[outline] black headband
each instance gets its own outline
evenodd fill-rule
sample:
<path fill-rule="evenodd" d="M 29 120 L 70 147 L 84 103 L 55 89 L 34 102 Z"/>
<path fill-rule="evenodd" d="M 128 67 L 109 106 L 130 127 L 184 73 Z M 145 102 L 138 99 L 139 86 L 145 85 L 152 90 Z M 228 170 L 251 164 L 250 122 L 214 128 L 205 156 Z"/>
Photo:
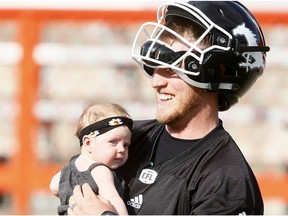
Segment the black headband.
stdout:
<path fill-rule="evenodd" d="M 116 127 L 122 126 L 124 125 L 128 127 L 131 132 L 132 130 L 133 122 L 130 118 L 122 116 L 114 116 L 116 117 L 112 117 L 104 119 L 98 122 L 96 122 L 82 129 L 78 138 L 79 138 L 80 142 L 80 146 L 82 146 L 83 145 L 82 140 L 85 135 L 88 135 L 93 132 L 95 136 L 96 135 L 102 134 L 104 133 L 115 128 Z"/>

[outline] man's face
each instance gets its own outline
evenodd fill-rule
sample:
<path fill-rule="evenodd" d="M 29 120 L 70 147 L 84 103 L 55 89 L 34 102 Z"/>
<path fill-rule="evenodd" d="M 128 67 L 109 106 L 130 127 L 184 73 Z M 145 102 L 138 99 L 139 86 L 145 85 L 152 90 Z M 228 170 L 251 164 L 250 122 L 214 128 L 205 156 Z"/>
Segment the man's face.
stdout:
<path fill-rule="evenodd" d="M 193 87 L 189 85 L 178 76 L 175 72 L 170 69 L 166 68 L 160 68 L 156 69 L 152 78 L 151 79 L 151 84 L 155 91 L 158 105 L 157 108 L 157 120 L 161 122 L 166 124 L 171 125 L 179 124 L 180 122 L 184 123 L 191 119 L 195 114 L 197 112 L 197 108 L 199 108 L 204 96 L 204 91 L 200 89 Z M 181 51 L 189 49 L 180 42 L 171 40 L 169 44 L 173 49 L 175 51 Z"/>

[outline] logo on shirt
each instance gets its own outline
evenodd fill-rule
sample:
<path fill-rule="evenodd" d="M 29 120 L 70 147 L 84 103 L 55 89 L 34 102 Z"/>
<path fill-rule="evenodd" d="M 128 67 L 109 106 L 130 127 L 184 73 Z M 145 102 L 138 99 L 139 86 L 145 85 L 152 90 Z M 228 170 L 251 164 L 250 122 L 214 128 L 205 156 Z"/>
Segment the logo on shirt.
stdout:
<path fill-rule="evenodd" d="M 127 200 L 127 205 L 131 206 L 135 208 L 140 209 L 142 205 L 143 201 L 143 195 L 141 194 L 135 197 L 136 198 L 130 199 L 128 202 Z"/>
<path fill-rule="evenodd" d="M 149 169 L 143 169 L 139 177 L 139 179 L 142 183 L 147 184 L 153 184 L 155 181 L 158 174 L 156 171 Z"/>

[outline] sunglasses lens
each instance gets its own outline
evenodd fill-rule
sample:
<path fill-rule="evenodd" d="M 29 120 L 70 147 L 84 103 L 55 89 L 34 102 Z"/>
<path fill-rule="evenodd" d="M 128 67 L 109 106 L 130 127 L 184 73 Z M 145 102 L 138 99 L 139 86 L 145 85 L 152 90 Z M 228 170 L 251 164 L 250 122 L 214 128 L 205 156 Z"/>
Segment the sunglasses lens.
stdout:
<path fill-rule="evenodd" d="M 146 72 L 149 77 L 153 76 L 154 71 L 157 67 L 161 66 L 170 67 L 166 64 L 170 65 L 172 64 L 187 52 L 185 51 L 174 52 L 173 50 L 161 43 L 149 41 L 148 41 L 142 45 L 141 48 L 140 52 L 141 56 L 146 57 L 142 59 L 143 68 L 145 72 Z"/>
<path fill-rule="evenodd" d="M 141 55 L 158 61 L 166 63 L 173 63 L 179 56 L 178 52 L 174 52 L 174 51 L 163 44 L 158 43 L 156 42 L 148 41 L 142 45 L 140 53 Z"/>
<path fill-rule="evenodd" d="M 149 49 L 152 43 L 151 41 L 148 41 L 142 45 L 141 48 L 140 53 L 142 56 L 146 56 Z"/>
<path fill-rule="evenodd" d="M 148 76 L 152 77 L 154 73 L 155 68 L 160 65 L 156 63 L 154 63 L 154 62 L 143 59 L 142 58 L 143 68 L 144 70 Z M 140 53 L 141 55 L 146 57 L 147 53 L 148 52 L 150 48 L 152 43 L 151 41 L 148 41 L 142 45 Z M 151 49 L 149 58 L 154 59 L 153 54 L 154 53 Z"/>
<path fill-rule="evenodd" d="M 147 66 L 148 65 L 143 64 L 143 68 L 146 73 L 149 77 L 152 77 L 154 73 L 155 68 Z"/>

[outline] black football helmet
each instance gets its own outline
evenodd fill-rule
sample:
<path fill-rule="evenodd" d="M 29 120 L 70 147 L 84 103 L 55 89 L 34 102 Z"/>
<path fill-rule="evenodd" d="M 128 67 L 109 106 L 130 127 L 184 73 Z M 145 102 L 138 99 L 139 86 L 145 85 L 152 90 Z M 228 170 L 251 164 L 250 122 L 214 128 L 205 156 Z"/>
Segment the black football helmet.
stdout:
<path fill-rule="evenodd" d="M 148 22 L 143 24 L 136 35 L 133 45 L 132 52 L 132 58 L 141 65 L 148 76 L 152 76 L 156 67 L 171 68 L 180 77 L 186 82 L 193 86 L 213 92 L 218 92 L 219 96 L 219 110 L 222 111 L 228 110 L 233 104 L 237 103 L 239 99 L 254 83 L 258 77 L 262 75 L 265 66 L 266 58 L 266 53 L 270 48 L 266 46 L 262 31 L 256 19 L 248 9 L 239 2 L 231 1 L 176 1 L 178 0 L 162 4 L 158 9 L 157 14 L 158 22 Z M 203 33 L 193 44 L 176 32 L 166 27 L 164 23 L 180 17 L 203 28 Z M 170 46 L 159 39 L 165 30 L 172 34 L 184 43 L 188 48 L 186 51 L 174 52 Z M 201 40 L 208 37 L 210 41 L 210 46 L 204 48 L 200 46 Z"/>

